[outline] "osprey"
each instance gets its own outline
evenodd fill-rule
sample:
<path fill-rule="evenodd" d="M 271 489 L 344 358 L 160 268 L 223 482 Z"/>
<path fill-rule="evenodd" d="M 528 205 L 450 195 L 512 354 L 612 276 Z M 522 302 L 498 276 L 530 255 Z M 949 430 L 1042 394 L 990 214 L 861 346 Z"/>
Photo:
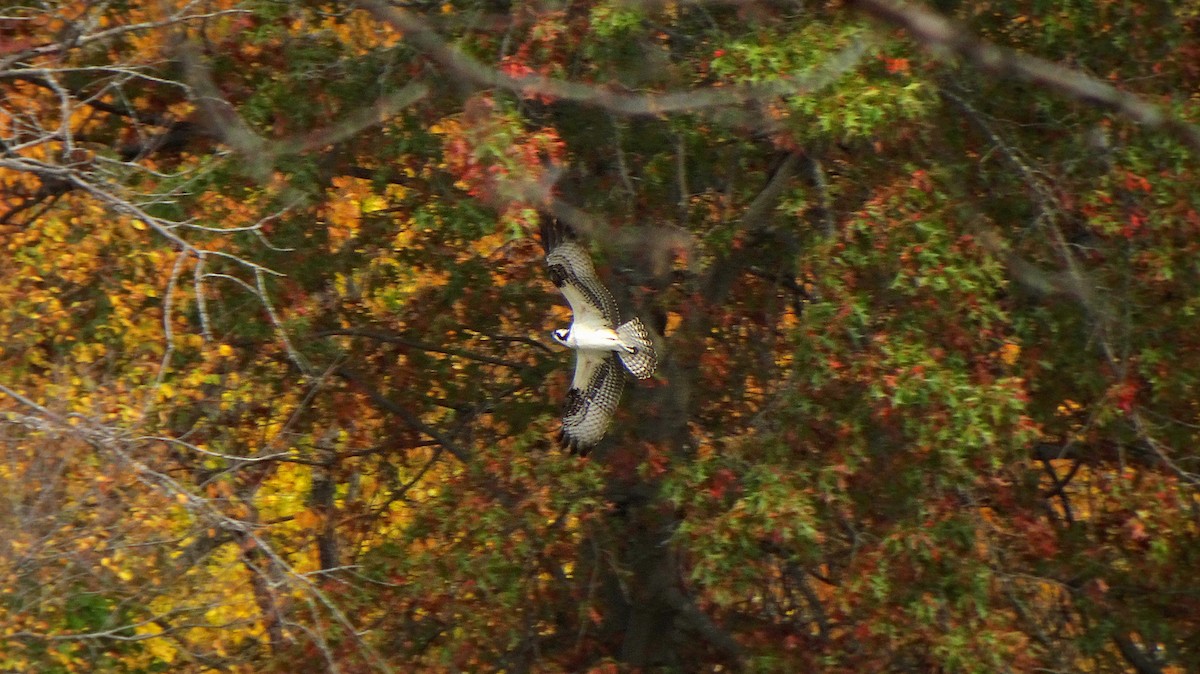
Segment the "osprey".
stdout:
<path fill-rule="evenodd" d="M 603 437 L 615 413 L 624 386 L 625 370 L 640 380 L 650 378 L 656 369 L 656 355 L 648 330 L 637 317 L 621 324 L 615 300 L 598 278 L 587 251 L 573 239 L 572 232 L 556 219 L 543 218 L 540 228 L 550 279 L 566 298 L 574 314 L 570 328 L 553 330 L 552 336 L 556 342 L 576 351 L 575 373 L 565 403 L 559 441 L 571 451 L 584 454 Z"/>

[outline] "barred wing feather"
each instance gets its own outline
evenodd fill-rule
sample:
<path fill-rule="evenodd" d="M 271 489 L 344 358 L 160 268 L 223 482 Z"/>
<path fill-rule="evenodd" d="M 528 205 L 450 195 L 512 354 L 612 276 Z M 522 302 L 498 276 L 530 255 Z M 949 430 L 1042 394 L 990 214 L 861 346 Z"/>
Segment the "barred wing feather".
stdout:
<path fill-rule="evenodd" d="M 560 441 L 571 451 L 583 455 L 603 437 L 616 411 L 624 387 L 625 373 L 614 352 L 578 351 L 574 378 L 565 403 Z"/>
<path fill-rule="evenodd" d="M 571 307 L 575 322 L 585 325 L 615 328 L 619 322 L 619 313 L 615 300 L 597 276 L 592 262 L 586 249 L 572 238 L 571 234 L 558 220 L 547 218 L 541 224 L 542 243 L 546 251 L 546 260 L 551 280 L 566 298 Z"/>

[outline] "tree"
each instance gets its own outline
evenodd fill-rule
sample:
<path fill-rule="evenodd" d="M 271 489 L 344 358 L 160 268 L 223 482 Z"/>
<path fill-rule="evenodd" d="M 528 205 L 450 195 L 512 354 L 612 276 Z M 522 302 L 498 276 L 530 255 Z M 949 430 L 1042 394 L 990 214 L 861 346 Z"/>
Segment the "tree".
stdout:
<path fill-rule="evenodd" d="M 1200 4 L 935 2 L 936 8 L 888 2 L 432 4 L 175 0 L 158 3 L 47 2 L 0 12 L 0 442 L 1 667 L 18 671 L 710 671 L 1193 671 L 1199 668 L 1200 594 L 1188 573 L 1200 555 L 1197 485 L 1197 179 Z M 570 316 L 546 278 L 534 231 L 540 212 L 563 218 L 591 243 L 624 312 L 659 326 L 664 350 L 658 378 L 628 391 L 617 423 L 591 458 L 570 457 L 551 442 L 571 362 L 547 337 Z"/>

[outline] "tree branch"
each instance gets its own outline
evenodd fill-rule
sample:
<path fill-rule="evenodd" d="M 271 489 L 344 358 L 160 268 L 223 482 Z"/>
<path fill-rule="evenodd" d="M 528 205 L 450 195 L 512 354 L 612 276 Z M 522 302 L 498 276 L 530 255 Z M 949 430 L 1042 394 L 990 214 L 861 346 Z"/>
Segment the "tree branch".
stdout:
<path fill-rule="evenodd" d="M 465 464 L 470 462 L 471 454 L 469 450 L 460 446 L 436 429 L 425 424 L 415 415 L 403 407 L 390 400 L 374 387 L 369 385 L 361 375 L 347 367 L 343 366 L 336 369 L 337 375 L 366 393 L 378 407 L 399 417 L 410 428 L 433 439 L 447 451 Z"/>
<path fill-rule="evenodd" d="M 1126 631 L 1113 634 L 1112 639 L 1127 662 L 1133 666 L 1137 674 L 1163 674 L 1163 668 L 1146 654 L 1132 639 Z"/>
<path fill-rule="evenodd" d="M 748 236 L 765 231 L 772 212 L 795 173 L 803 156 L 798 153 L 788 153 L 779 164 L 765 186 L 744 211 L 740 224 L 741 228 Z M 712 301 L 719 301 L 729 289 L 735 277 L 754 262 L 753 258 L 744 251 L 733 250 L 712 265 L 704 285 L 704 296 Z"/>
<path fill-rule="evenodd" d="M 904 29 L 918 42 L 930 49 L 948 51 L 961 57 L 982 71 L 1005 77 L 1024 79 L 1050 91 L 1081 102 L 1112 110 L 1151 129 L 1159 129 L 1175 137 L 1196 152 L 1200 154 L 1200 128 L 1172 116 L 1161 108 L 1094 78 L 1049 61 L 997 46 L 973 36 L 962 27 L 936 12 L 916 4 L 902 4 L 893 0 L 852 0 L 850 4 L 878 19 Z"/>
<path fill-rule="evenodd" d="M 667 592 L 667 598 L 669 603 L 680 615 L 689 627 L 693 629 L 709 643 L 739 668 L 743 655 L 742 647 L 733 637 L 718 626 L 704 613 L 698 609 L 692 601 L 676 588 L 669 588 Z"/>
<path fill-rule="evenodd" d="M 529 369 L 531 365 L 462 350 L 438 346 L 417 340 L 410 339 L 394 333 L 365 329 L 332 329 L 314 333 L 313 338 L 319 338 L 333 336 L 345 336 L 369 338 L 378 341 L 396 344 L 418 350 L 442 354 L 515 369 Z"/>
<path fill-rule="evenodd" d="M 535 94 L 593 105 L 627 115 L 646 116 L 738 105 L 777 97 L 811 94 L 831 84 L 859 63 L 869 45 L 869 40 L 857 40 L 811 72 L 783 77 L 775 81 L 753 85 L 700 88 L 672 93 L 629 94 L 605 87 L 598 87 L 537 75 L 513 77 L 479 62 L 447 42 L 419 17 L 382 0 L 361 0 L 357 3 L 380 21 L 390 24 L 402 32 L 407 43 L 428 55 L 442 66 L 478 86 L 504 89 L 523 94 Z"/>

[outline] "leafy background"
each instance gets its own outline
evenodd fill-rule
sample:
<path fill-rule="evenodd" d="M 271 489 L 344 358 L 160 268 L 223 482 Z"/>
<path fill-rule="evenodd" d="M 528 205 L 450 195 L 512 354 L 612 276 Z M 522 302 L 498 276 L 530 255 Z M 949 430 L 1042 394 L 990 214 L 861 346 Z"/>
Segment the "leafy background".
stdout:
<path fill-rule="evenodd" d="M 825 2 L 294 2 L 206 0 L 142 3 L 66 1 L 0 9 L 0 670 L 50 672 L 491 671 L 1180 672 L 1200 670 L 1200 522 L 1197 381 L 1200 365 L 1199 270 L 1200 4 L 1189 2 Z M 545 277 L 535 232 L 539 211 L 560 215 L 587 239 L 623 310 L 658 326 L 663 355 L 658 377 L 627 392 L 617 423 L 594 455 L 580 460 L 553 447 L 557 411 L 569 382 L 570 357 L 547 338 L 570 314 Z"/>

